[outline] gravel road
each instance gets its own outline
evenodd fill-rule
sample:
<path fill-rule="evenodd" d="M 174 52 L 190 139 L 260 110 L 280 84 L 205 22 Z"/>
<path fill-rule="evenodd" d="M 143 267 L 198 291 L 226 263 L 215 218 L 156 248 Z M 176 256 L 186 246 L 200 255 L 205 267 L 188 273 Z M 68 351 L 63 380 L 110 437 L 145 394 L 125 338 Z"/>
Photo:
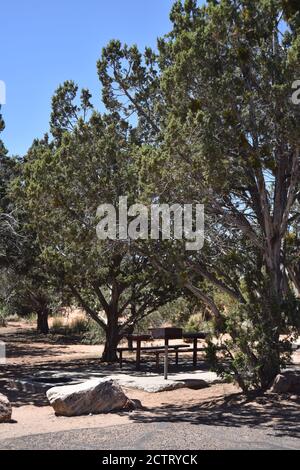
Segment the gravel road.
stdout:
<path fill-rule="evenodd" d="M 86 429 L 34 435 L 0 441 L 0 449 L 7 450 L 99 450 L 210 450 L 222 449 L 251 450 L 300 450 L 300 440 L 294 437 L 279 434 L 267 428 L 231 427 L 199 425 L 157 422 L 150 424 L 136 423 L 134 424 L 95 429 Z"/>

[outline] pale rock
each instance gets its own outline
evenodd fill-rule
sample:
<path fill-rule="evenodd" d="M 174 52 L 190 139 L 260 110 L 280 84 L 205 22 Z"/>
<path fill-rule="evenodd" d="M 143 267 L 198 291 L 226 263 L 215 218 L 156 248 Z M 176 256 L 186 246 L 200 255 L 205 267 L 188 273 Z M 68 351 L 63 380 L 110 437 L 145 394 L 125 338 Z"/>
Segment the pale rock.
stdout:
<path fill-rule="evenodd" d="M 288 371 L 277 375 L 275 379 L 271 388 L 271 392 L 281 394 L 287 393 L 300 394 L 300 375 L 295 372 L 291 371 Z"/>
<path fill-rule="evenodd" d="M 11 421 L 12 411 L 12 407 L 9 401 L 5 395 L 0 394 L 0 423 L 7 422 Z"/>
<path fill-rule="evenodd" d="M 120 385 L 111 379 L 98 379 L 89 381 L 80 384 L 56 387 L 52 388 L 47 391 L 47 397 L 57 416 L 68 416 L 66 417 L 94 414 L 108 413 L 117 410 L 131 410 L 136 408 L 136 404 L 125 395 Z"/>

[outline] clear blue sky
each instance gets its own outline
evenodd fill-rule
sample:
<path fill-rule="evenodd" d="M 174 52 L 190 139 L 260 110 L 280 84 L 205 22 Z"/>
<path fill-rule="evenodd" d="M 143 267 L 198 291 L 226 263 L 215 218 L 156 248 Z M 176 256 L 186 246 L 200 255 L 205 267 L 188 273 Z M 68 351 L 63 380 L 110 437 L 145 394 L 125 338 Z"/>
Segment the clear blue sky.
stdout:
<path fill-rule="evenodd" d="M 7 102 L 2 111 L 6 124 L 6 130 L 2 136 L 5 144 L 11 154 L 23 155 L 36 137 L 41 137 L 48 131 L 51 97 L 59 84 L 68 79 L 72 79 L 82 87 L 87 87 L 93 92 L 93 103 L 101 109 L 100 85 L 97 77 L 96 62 L 100 55 L 102 47 L 112 38 L 119 38 L 122 42 L 137 43 L 141 48 L 146 45 L 155 46 L 157 38 L 170 30 L 169 12 L 174 0 L 6 0 L 1 3 L 1 37 L 0 80 L 6 81 L 7 93 Z"/>

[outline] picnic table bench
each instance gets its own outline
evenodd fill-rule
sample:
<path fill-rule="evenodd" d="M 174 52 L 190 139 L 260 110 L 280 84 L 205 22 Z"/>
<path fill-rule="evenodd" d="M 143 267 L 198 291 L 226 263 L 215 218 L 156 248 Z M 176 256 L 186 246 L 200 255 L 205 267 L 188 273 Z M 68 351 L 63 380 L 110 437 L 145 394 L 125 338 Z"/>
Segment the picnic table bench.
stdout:
<path fill-rule="evenodd" d="M 140 367 L 141 352 L 150 353 L 154 353 L 156 357 L 156 367 L 159 368 L 159 358 L 160 354 L 165 354 L 164 346 L 145 346 L 135 347 L 132 346 L 128 347 L 120 347 L 116 350 L 119 354 L 119 358 L 120 368 L 122 368 L 123 364 L 123 352 L 136 352 L 136 367 L 138 371 Z M 169 353 L 175 353 L 175 357 L 176 365 L 178 365 L 179 359 L 179 352 L 185 352 L 190 351 L 193 349 L 183 344 L 177 344 L 175 345 L 169 345 Z"/>

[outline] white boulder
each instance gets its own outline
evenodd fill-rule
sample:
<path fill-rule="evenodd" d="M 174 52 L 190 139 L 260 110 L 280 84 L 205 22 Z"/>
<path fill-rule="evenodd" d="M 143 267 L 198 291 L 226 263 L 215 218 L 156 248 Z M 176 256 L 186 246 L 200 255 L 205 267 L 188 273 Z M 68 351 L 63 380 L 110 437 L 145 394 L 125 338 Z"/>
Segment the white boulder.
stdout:
<path fill-rule="evenodd" d="M 107 413 L 116 410 L 131 410 L 135 408 L 135 404 L 125 395 L 120 385 L 110 379 L 98 379 L 96 380 L 91 380 L 81 384 L 62 386 L 52 388 L 47 391 L 47 397 L 56 414 L 57 415 L 70 417 L 83 415 Z"/>

